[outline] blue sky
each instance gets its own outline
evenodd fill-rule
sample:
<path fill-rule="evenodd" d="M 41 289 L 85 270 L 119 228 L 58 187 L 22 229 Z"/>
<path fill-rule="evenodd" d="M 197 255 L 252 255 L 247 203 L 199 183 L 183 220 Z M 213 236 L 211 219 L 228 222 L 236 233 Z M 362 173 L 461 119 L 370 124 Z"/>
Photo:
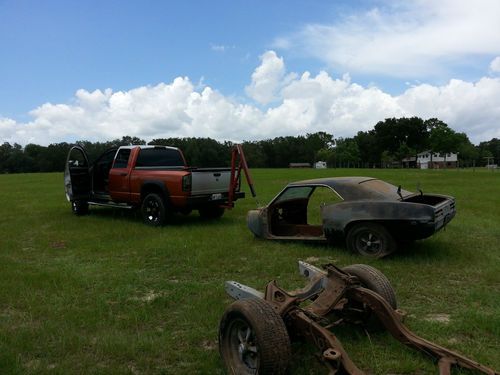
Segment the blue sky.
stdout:
<path fill-rule="evenodd" d="M 144 85 L 170 81 L 179 76 L 188 76 L 194 81 L 202 80 L 228 95 L 241 95 L 253 70 L 258 63 L 258 56 L 271 46 L 275 36 L 295 30 L 300 24 L 325 18 L 324 14 L 333 12 L 326 2 L 312 1 L 263 1 L 252 4 L 246 1 L 33 1 L 0 1 L 0 42 L 2 46 L 0 114 L 17 117 L 45 102 L 66 102 L 80 87 L 89 90 L 111 88 L 115 90 L 125 90 Z M 320 67 L 317 61 L 311 60 L 307 65 L 317 71 Z"/>
<path fill-rule="evenodd" d="M 83 140 L 103 140 L 129 134 L 149 139 L 164 136 L 208 136 L 219 139 L 240 140 L 299 134 L 323 130 L 338 136 L 352 136 L 359 130 L 367 130 L 386 117 L 415 115 L 442 118 L 454 129 L 465 132 L 476 142 L 500 136 L 500 4 L 494 0 L 462 1 L 318 1 L 44 1 L 0 0 L 0 140 L 25 144 Z"/>

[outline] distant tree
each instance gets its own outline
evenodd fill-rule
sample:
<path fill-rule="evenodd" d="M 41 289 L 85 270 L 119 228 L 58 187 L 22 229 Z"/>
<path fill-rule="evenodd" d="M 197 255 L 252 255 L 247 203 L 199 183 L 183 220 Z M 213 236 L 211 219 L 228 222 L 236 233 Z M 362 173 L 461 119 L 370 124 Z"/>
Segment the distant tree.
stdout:
<path fill-rule="evenodd" d="M 389 151 L 385 150 L 387 151 L 383 151 L 381 155 L 381 167 L 385 167 L 389 166 L 393 164 L 395 160 L 393 156 L 391 155 Z"/>
<path fill-rule="evenodd" d="M 390 155 L 395 156 L 397 155 L 403 145 L 406 145 L 408 148 L 417 152 L 423 151 L 427 145 L 427 141 L 429 136 L 428 129 L 425 123 L 422 119 L 417 117 L 407 118 L 403 117 L 398 119 L 394 118 L 389 118 L 377 123 L 374 128 L 374 134 L 377 144 L 381 151 L 388 151 Z"/>
<path fill-rule="evenodd" d="M 460 135 L 455 132 L 444 123 L 441 123 L 434 127 L 430 130 L 429 143 L 431 150 L 431 155 L 436 152 L 439 153 L 444 154 L 444 161 L 446 165 L 446 155 L 452 152 L 458 152 L 459 143 L 462 139 Z"/>
<path fill-rule="evenodd" d="M 469 139 L 465 133 L 457 133 L 457 138 L 458 144 L 457 146 L 458 158 L 460 162 L 460 165 L 470 165 L 471 162 L 478 159 L 479 155 L 479 149 L 471 143 Z"/>
<path fill-rule="evenodd" d="M 335 157 L 336 161 L 342 165 L 346 165 L 348 168 L 355 165 L 361 161 L 359 148 L 356 142 L 353 138 L 348 138 L 344 139 L 339 137 L 336 142 L 335 153 Z"/>
<path fill-rule="evenodd" d="M 330 166 L 334 167 L 335 165 L 335 150 L 333 149 L 328 149 L 324 148 L 317 151 L 315 159 L 317 161 L 324 161 Z"/>
<path fill-rule="evenodd" d="M 232 143 L 230 142 L 221 143 L 211 138 L 171 138 L 161 139 L 153 139 L 149 144 L 177 147 L 181 149 L 185 157 L 188 164 L 192 166 L 203 167 L 207 167 L 228 166 L 230 162 L 230 151 L 232 147 Z"/>
<path fill-rule="evenodd" d="M 259 141 L 244 141 L 242 145 L 248 165 L 252 168 L 253 167 L 266 167 L 266 159 L 261 142 Z"/>
<path fill-rule="evenodd" d="M 490 141 L 482 142 L 479 144 L 478 149 L 478 157 L 482 158 L 486 157 L 487 152 L 489 152 L 490 157 L 493 157 L 496 163 L 500 163 L 500 139 L 494 138 L 493 137 Z"/>
<path fill-rule="evenodd" d="M 360 153 L 360 157 L 363 162 L 369 164 L 376 165 L 380 163 L 381 159 L 381 154 L 383 150 L 381 146 L 377 141 L 376 131 L 372 130 L 367 132 L 360 131 L 354 138 L 358 146 Z"/>
<path fill-rule="evenodd" d="M 44 158 L 46 163 L 44 168 L 46 171 L 50 171 L 54 172 L 56 171 L 60 172 L 64 171 L 67 155 L 71 147 L 72 146 L 65 142 L 50 144 L 47 148 Z"/>
<path fill-rule="evenodd" d="M 138 137 L 132 137 L 129 135 L 127 135 L 122 137 L 122 139 L 116 139 L 110 142 L 115 146 L 124 146 L 141 145 L 145 145 L 146 141 L 145 140 Z"/>

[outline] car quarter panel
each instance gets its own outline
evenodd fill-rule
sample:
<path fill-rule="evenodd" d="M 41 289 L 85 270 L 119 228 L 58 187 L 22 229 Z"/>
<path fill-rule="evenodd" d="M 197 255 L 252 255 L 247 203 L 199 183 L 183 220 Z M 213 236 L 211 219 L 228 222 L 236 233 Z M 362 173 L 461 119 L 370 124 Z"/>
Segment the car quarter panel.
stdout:
<path fill-rule="evenodd" d="M 354 202 L 344 202 L 325 206 L 322 211 L 323 219 L 323 223 L 325 230 L 329 230 L 335 232 L 343 232 L 347 226 L 351 223 L 359 221 L 404 221 L 424 224 L 433 222 L 434 218 L 434 209 L 430 206 L 420 204 L 388 201 L 356 201 Z"/>

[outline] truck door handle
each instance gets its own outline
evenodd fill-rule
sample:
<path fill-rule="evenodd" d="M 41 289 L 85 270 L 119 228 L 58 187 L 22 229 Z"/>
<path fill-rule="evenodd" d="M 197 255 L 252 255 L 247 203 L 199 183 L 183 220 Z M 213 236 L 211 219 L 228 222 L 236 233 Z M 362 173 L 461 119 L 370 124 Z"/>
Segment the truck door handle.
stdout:
<path fill-rule="evenodd" d="M 214 177 L 220 177 L 221 175 L 221 173 L 214 173 L 214 175 L 213 173 Z"/>
<path fill-rule="evenodd" d="M 127 173 L 121 173 L 118 175 L 122 176 L 126 176 L 129 174 Z"/>

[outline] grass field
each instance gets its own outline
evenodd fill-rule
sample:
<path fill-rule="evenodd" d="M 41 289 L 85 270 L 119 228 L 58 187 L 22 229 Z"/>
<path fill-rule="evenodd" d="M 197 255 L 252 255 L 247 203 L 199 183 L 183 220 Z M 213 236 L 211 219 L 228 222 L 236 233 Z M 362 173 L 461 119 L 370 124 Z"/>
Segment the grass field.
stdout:
<path fill-rule="evenodd" d="M 246 227 L 245 213 L 258 204 L 252 197 L 239 201 L 235 208 L 218 221 L 202 221 L 195 212 L 187 217 L 179 216 L 174 224 L 161 228 L 150 228 L 143 224 L 138 213 L 93 207 L 89 216 L 74 217 L 64 196 L 62 174 L 0 175 L 0 374 L 50 373 L 135 374 L 223 374 L 216 341 L 219 319 L 230 301 L 223 289 L 224 280 L 236 280 L 261 290 L 272 278 L 289 289 L 303 286 L 304 282 L 297 271 L 297 259 L 304 259 L 318 266 L 330 262 L 340 266 L 356 263 L 367 263 L 383 271 L 395 287 L 400 308 L 407 312 L 406 324 L 417 333 L 499 370 L 500 364 L 500 173 L 456 170 L 257 170 L 252 170 L 259 201 L 266 204 L 288 181 L 315 177 L 361 175 L 378 177 L 413 191 L 418 182 L 424 191 L 453 195 L 457 198 L 457 216 L 444 231 L 386 259 L 372 260 L 348 253 L 344 248 L 295 243 L 271 242 L 255 239 Z M 437 369 L 428 358 L 395 342 L 387 333 L 368 336 L 359 329 L 342 329 L 338 335 L 351 357 L 362 369 L 375 374 L 436 374 Z M 322 374 L 326 372 L 306 345 L 294 344 L 291 374 Z"/>

